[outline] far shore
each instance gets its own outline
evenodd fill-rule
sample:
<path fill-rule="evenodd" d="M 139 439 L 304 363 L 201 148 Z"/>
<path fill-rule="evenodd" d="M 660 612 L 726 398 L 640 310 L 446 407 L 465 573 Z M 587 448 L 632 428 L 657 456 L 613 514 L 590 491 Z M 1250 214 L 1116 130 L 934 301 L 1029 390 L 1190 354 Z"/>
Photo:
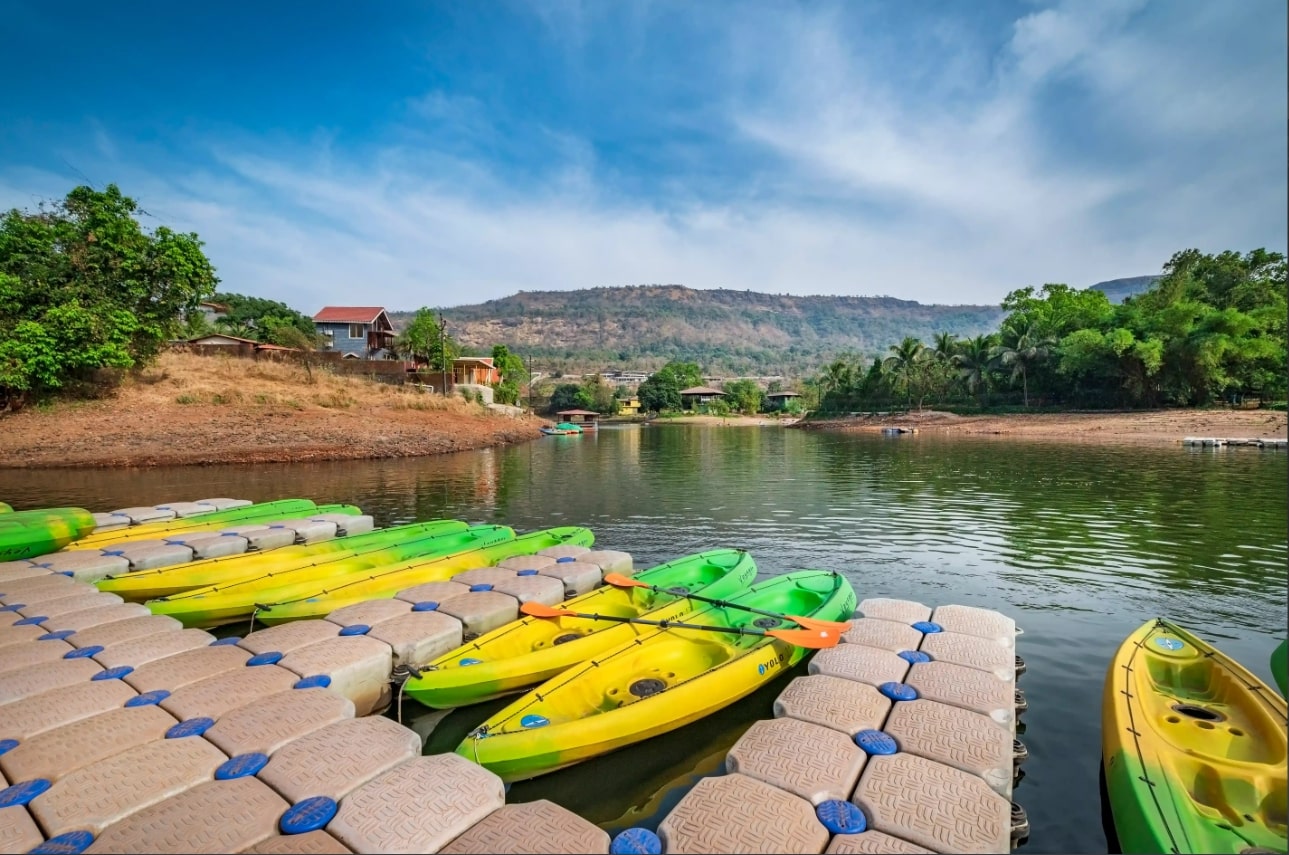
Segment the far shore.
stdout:
<path fill-rule="evenodd" d="M 1260 410 L 1222 410 L 1164 409 L 1133 411 L 1096 411 L 986 415 L 962 415 L 930 410 L 888 415 L 866 415 L 828 419 L 811 419 L 796 426 L 801 429 L 835 432 L 880 433 L 884 427 L 916 430 L 919 435 L 989 437 L 1072 442 L 1143 444 L 1179 444 L 1186 437 L 1269 439 L 1289 439 L 1289 419 L 1284 411 Z"/>

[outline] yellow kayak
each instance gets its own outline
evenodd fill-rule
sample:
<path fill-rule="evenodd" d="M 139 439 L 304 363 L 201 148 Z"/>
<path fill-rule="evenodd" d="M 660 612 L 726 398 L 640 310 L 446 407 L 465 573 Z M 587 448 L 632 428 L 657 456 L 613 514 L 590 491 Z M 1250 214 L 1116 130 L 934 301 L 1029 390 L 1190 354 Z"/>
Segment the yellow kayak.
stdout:
<path fill-rule="evenodd" d="M 425 583 L 450 579 L 452 575 L 468 569 L 490 566 L 509 557 L 534 554 L 542 549 L 560 545 L 591 546 L 595 538 L 590 530 L 577 527 L 557 527 L 510 539 L 503 539 L 465 552 L 430 560 L 424 560 L 349 574 L 320 585 L 317 581 L 275 590 L 266 596 L 265 608 L 259 611 L 260 620 L 269 625 L 307 618 L 320 618 L 339 608 L 372 599 L 391 598 L 401 591 Z"/>
<path fill-rule="evenodd" d="M 470 527 L 466 523 L 453 520 L 437 520 L 383 529 L 315 543 L 288 546 L 262 552 L 252 552 L 112 575 L 96 583 L 99 589 L 136 601 L 174 597 L 193 590 L 216 586 L 221 590 L 235 584 L 266 584 L 270 580 L 282 580 L 286 573 L 305 572 L 321 576 L 338 561 L 367 558 L 369 567 L 441 551 L 445 542 L 434 540 L 445 535 L 464 532 Z"/>
<path fill-rule="evenodd" d="M 416 557 L 396 564 L 388 555 L 388 550 L 378 550 L 369 554 L 320 562 L 274 574 L 191 590 L 168 597 L 149 600 L 146 605 L 155 614 L 166 614 L 179 620 L 187 627 L 213 627 L 256 614 L 263 615 L 270 605 L 297 592 L 312 592 L 329 585 L 343 586 L 348 579 L 367 578 L 372 574 L 386 572 L 389 567 L 447 562 L 464 563 L 460 570 L 475 567 L 482 548 L 515 539 L 513 530 L 503 526 L 476 526 L 463 530 L 417 540 Z"/>
<path fill-rule="evenodd" d="M 1287 752 L 1286 728 L 1289 718 L 1285 699 L 1243 667 L 1203 641 L 1168 621 L 1156 618 L 1138 629 L 1121 645 L 1107 673 L 1103 702 L 1103 759 L 1106 787 L 1121 849 L 1123 853 L 1231 853 L 1286 850 Z"/>
<path fill-rule="evenodd" d="M 524 695 L 479 726 L 455 750 L 510 782 L 535 777 L 667 732 L 704 717 L 749 694 L 803 659 L 806 649 L 764 633 L 794 627 L 787 614 L 827 621 L 846 621 L 855 610 L 855 594 L 846 578 L 824 570 L 796 571 L 755 584 L 727 602 L 784 614 L 783 620 L 727 606 L 709 606 L 683 615 L 683 623 L 707 625 L 719 629 L 658 628 L 572 667 Z"/>
<path fill-rule="evenodd" d="M 406 681 L 403 692 L 425 706 L 441 709 L 479 703 L 530 688 L 591 657 L 653 630 L 649 626 L 566 617 L 551 619 L 525 617 L 488 633 L 428 663 L 423 674 Z M 664 620 L 674 618 L 695 608 L 685 594 L 699 594 L 713 599 L 727 598 L 745 589 L 756 576 L 756 565 L 748 551 L 721 548 L 668 562 L 633 575 L 636 581 L 658 588 L 604 586 L 566 601 L 559 607 L 575 611 Z"/>

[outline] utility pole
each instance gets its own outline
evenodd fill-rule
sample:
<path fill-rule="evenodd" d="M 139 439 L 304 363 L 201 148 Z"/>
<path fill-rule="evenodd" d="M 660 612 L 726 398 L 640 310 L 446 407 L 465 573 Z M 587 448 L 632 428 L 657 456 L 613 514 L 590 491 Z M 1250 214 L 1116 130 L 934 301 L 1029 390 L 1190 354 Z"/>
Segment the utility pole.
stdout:
<path fill-rule="evenodd" d="M 444 397 L 448 395 L 448 391 L 449 383 L 447 378 L 448 368 L 445 345 L 445 321 L 441 312 L 439 314 L 439 330 L 440 346 L 439 359 L 441 376 L 444 393 Z"/>

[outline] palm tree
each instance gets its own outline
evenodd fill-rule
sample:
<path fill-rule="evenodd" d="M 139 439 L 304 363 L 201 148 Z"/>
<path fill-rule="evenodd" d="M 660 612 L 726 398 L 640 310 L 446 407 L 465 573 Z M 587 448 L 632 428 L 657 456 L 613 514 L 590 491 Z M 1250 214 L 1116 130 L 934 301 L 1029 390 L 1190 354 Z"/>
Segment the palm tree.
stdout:
<path fill-rule="evenodd" d="M 908 398 L 908 405 L 911 410 L 914 384 L 918 378 L 926 350 L 925 345 L 915 337 L 906 336 L 901 343 L 890 347 L 890 354 L 882 362 L 883 368 L 904 385 Z"/>
<path fill-rule="evenodd" d="M 946 332 L 936 333 L 933 339 L 933 347 L 932 354 L 934 359 L 938 362 L 950 362 L 957 349 L 957 339 L 956 335 Z"/>
<path fill-rule="evenodd" d="M 1024 396 L 1024 405 L 1028 408 L 1028 371 L 1050 356 L 1055 344 L 1054 339 L 1042 333 L 1035 322 L 1030 321 L 1022 325 L 1006 325 L 1003 329 L 1003 343 L 994 351 L 1000 365 L 1011 368 L 1013 380 L 1019 375 L 1022 380 Z"/>
<path fill-rule="evenodd" d="M 821 390 L 821 402 L 830 395 L 847 396 L 851 394 L 855 385 L 855 369 L 853 365 L 844 359 L 838 358 L 825 368 L 819 380 L 819 386 Z"/>
<path fill-rule="evenodd" d="M 984 398 L 988 391 L 989 377 L 993 362 L 993 344 L 991 335 L 980 335 L 974 338 L 966 339 L 957 343 L 956 351 L 951 358 L 952 363 L 957 369 L 958 375 L 965 383 L 970 394 L 975 395 L 980 390 L 978 397 L 982 410 L 985 405 Z"/>

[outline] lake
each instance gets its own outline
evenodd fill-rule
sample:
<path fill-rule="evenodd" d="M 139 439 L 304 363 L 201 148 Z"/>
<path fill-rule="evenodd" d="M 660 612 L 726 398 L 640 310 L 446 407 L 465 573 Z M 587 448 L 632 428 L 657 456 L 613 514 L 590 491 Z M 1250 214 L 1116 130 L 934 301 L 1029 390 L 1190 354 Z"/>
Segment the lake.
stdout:
<path fill-rule="evenodd" d="M 522 532 L 561 524 L 591 527 L 600 547 L 631 552 L 637 569 L 718 546 L 750 549 L 764 575 L 802 568 L 834 569 L 849 576 L 859 597 L 907 598 L 933 605 L 956 603 L 1002 610 L 1024 629 L 1017 646 L 1029 669 L 1019 680 L 1029 702 L 1021 737 L 1031 752 L 1014 799 L 1028 810 L 1032 831 L 1024 852 L 1106 852 L 1098 787 L 1101 693 L 1108 661 L 1124 637 L 1154 615 L 1174 619 L 1270 682 L 1268 656 L 1285 632 L 1288 454 L 1251 448 L 1196 449 L 1007 441 L 991 438 L 819 434 L 779 428 L 664 426 L 609 428 L 580 437 L 549 437 L 523 445 L 430 458 L 297 465 L 102 471 L 0 471 L 0 499 L 20 507 L 73 505 L 96 510 L 217 496 L 267 500 L 289 497 L 357 504 L 383 526 L 441 517 L 507 524 Z M 754 720 L 768 716 L 786 677 L 708 720 L 595 761 L 512 787 L 510 800 L 553 799 L 614 832 L 636 824 L 651 827 L 701 775 L 720 773 L 723 754 Z M 445 718 L 405 701 L 402 719 L 428 737 L 427 752 L 447 750 L 502 703 L 454 712 Z"/>

